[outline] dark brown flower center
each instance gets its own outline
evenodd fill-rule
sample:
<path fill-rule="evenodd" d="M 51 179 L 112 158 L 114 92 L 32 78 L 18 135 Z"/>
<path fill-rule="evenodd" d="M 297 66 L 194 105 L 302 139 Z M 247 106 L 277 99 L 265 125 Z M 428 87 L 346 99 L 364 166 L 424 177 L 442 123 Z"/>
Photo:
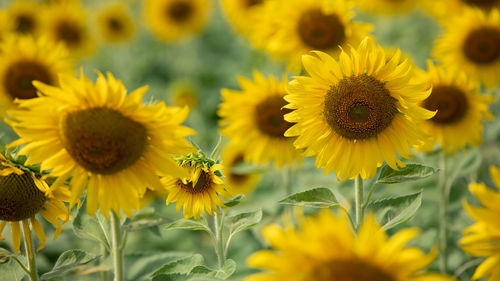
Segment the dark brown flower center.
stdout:
<path fill-rule="evenodd" d="M 433 88 L 430 96 L 423 102 L 423 107 L 429 110 L 433 111 L 437 110 L 436 115 L 432 118 L 430 120 L 436 123 L 443 124 L 451 124 L 460 121 L 466 114 L 468 107 L 467 99 L 464 93 L 459 89 L 453 86 L 440 85 Z"/>
<path fill-rule="evenodd" d="M 19 175 L 13 173 L 7 176 L 0 176 L 0 220 L 11 221 L 18 221 L 32 217 L 41 210 L 46 200 L 44 193 L 37 188 L 31 175 L 26 173 Z"/>
<path fill-rule="evenodd" d="M 247 8 L 259 5 L 263 3 L 265 1 L 263 0 L 245 0 L 246 2 L 246 6 Z"/>
<path fill-rule="evenodd" d="M 318 281 L 330 281 L 334 280 L 345 281 L 396 281 L 397 279 L 379 268 L 363 261 L 353 260 L 333 260 L 314 268 L 312 274 L 314 277 L 309 280 Z"/>
<path fill-rule="evenodd" d="M 168 18 L 173 19 L 175 22 L 182 23 L 186 21 L 191 17 L 194 12 L 194 9 L 190 2 L 184 1 L 177 1 L 168 6 L 167 10 L 167 14 Z"/>
<path fill-rule="evenodd" d="M 15 20 L 15 30 L 16 32 L 24 34 L 28 34 L 33 33 L 35 26 L 35 19 L 30 15 L 24 14 L 18 16 Z"/>
<path fill-rule="evenodd" d="M 323 50 L 334 48 L 340 45 L 342 45 L 346 38 L 345 33 L 345 28 L 339 17 L 333 14 L 325 15 L 319 10 L 311 10 L 304 13 L 300 18 L 298 24 L 298 33 L 303 43 L 314 49 Z"/>
<path fill-rule="evenodd" d="M 395 100 L 381 82 L 370 76 L 364 74 L 357 76 L 347 77 L 339 81 L 338 85 L 332 85 L 325 98 L 324 112 L 325 120 L 334 131 L 341 136 L 352 140 L 367 139 L 376 136 L 390 125 L 397 111 Z"/>
<path fill-rule="evenodd" d="M 200 174 L 199 178 L 195 185 L 193 186 L 192 182 L 187 182 L 189 183 L 185 184 L 180 180 L 177 180 L 177 185 L 183 189 L 184 190 L 192 194 L 204 193 L 212 188 L 213 181 L 210 174 L 204 171 L 203 170 Z"/>
<path fill-rule="evenodd" d="M 122 31 L 123 29 L 123 24 L 121 20 L 117 18 L 109 18 L 108 21 L 108 26 L 110 30 L 116 33 L 118 33 Z"/>
<path fill-rule="evenodd" d="M 73 47 L 79 45 L 82 41 L 82 31 L 81 27 L 71 22 L 61 21 L 56 27 L 56 33 L 57 39 L 63 41 L 67 45 L 71 47 Z"/>
<path fill-rule="evenodd" d="M 239 183 L 241 183 L 248 179 L 249 175 L 245 174 L 238 174 L 231 171 L 230 170 L 230 174 L 228 176 L 232 182 Z M 230 167 L 233 167 L 241 163 L 244 163 L 244 158 L 242 154 L 238 154 L 232 161 L 230 165 Z"/>
<path fill-rule="evenodd" d="M 52 84 L 53 82 L 52 76 L 46 67 L 38 62 L 25 60 L 27 61 L 18 61 L 8 67 L 3 81 L 4 87 L 9 95 L 13 98 L 24 99 L 36 98 L 36 88 L 31 84 L 35 80 L 48 84 Z"/>
<path fill-rule="evenodd" d="M 465 55 L 469 60 L 478 64 L 485 64 L 492 63 L 496 61 L 500 58 L 500 29 L 495 28 L 491 27 L 482 27 L 484 28 L 477 29 L 470 32 L 464 41 L 462 48 Z"/>
<path fill-rule="evenodd" d="M 68 113 L 61 120 L 60 127 L 63 144 L 67 151 L 77 163 L 89 171 L 98 174 L 113 174 L 122 171 L 135 163 L 143 155 L 147 142 L 147 130 L 143 125 L 132 120 L 115 110 L 103 107 L 97 107 Z"/>
<path fill-rule="evenodd" d="M 461 0 L 468 5 L 472 6 L 476 6 L 482 9 L 488 10 L 492 8 L 496 5 L 500 3 L 500 1 L 498 0 Z"/>
<path fill-rule="evenodd" d="M 287 104 L 282 96 L 277 95 L 273 95 L 260 103 L 256 106 L 255 115 L 256 124 L 259 130 L 263 133 L 272 137 L 276 137 L 285 138 L 284 135 L 285 131 L 289 129 L 293 124 L 288 122 L 284 120 L 284 115 L 292 111 L 284 108 L 281 108 Z"/>

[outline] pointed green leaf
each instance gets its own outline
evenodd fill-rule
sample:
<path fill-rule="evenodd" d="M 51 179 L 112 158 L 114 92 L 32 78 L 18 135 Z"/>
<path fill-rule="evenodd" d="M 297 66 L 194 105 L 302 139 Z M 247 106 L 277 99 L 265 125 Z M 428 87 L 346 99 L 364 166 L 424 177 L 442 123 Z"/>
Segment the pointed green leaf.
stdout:
<path fill-rule="evenodd" d="M 15 255 L 15 254 L 3 248 L 0 248 L 0 264 L 7 263 L 10 259 L 11 257 Z"/>
<path fill-rule="evenodd" d="M 127 276 L 129 280 L 142 280 L 152 272 L 160 267 L 165 264 L 183 258 L 189 257 L 193 255 L 193 253 L 185 252 L 147 252 L 143 253 L 136 253 L 130 254 L 125 256 L 125 265 Z"/>
<path fill-rule="evenodd" d="M 438 169 L 431 167 L 425 166 L 418 164 L 407 164 L 405 168 L 400 168 L 399 171 L 394 170 L 387 165 L 383 166 L 379 177 L 376 182 L 376 184 L 391 184 L 403 182 L 408 181 L 412 181 L 425 178 L 430 176 L 438 172 Z"/>
<path fill-rule="evenodd" d="M 242 213 L 231 216 L 229 216 L 226 218 L 228 222 L 230 236 L 242 231 L 248 229 L 252 227 L 261 221 L 262 217 L 262 209 L 261 211 L 260 209 L 255 211 Z"/>
<path fill-rule="evenodd" d="M 203 257 L 199 254 L 195 254 L 188 257 L 178 259 L 165 264 L 160 268 L 154 272 L 151 276 L 155 276 L 159 274 L 186 274 L 190 272 L 195 267 L 203 264 Z"/>
<path fill-rule="evenodd" d="M 404 223 L 413 217 L 421 205 L 422 195 L 421 191 L 416 193 L 397 197 L 383 199 L 371 202 L 367 206 L 366 211 L 371 212 L 376 214 L 377 220 L 379 222 L 383 225 L 383 229 L 386 230 L 390 229 Z"/>
<path fill-rule="evenodd" d="M 227 279 L 235 272 L 236 268 L 236 263 L 235 261 L 231 259 L 227 259 L 224 264 L 222 268 L 219 270 L 217 272 L 215 276 L 218 278 L 224 279 L 225 280 Z"/>
<path fill-rule="evenodd" d="M 164 227 L 168 230 L 175 229 L 196 230 L 203 230 L 209 232 L 210 232 L 210 230 L 205 224 L 200 221 L 197 221 L 189 219 L 180 219 L 178 220 L 173 222 Z"/>
<path fill-rule="evenodd" d="M 109 249 L 109 242 L 102 228 L 103 227 L 109 227 L 109 224 L 98 211 L 94 217 L 88 216 L 86 212 L 86 204 L 85 199 L 80 208 L 78 209 L 77 214 L 72 223 L 73 230 L 77 237 L 89 240 L 97 241 L 102 243 L 105 247 Z"/>
<path fill-rule="evenodd" d="M 300 192 L 290 195 L 284 199 L 283 199 L 278 203 L 299 206 L 316 207 L 314 208 L 332 207 L 339 206 L 338 202 L 331 190 L 327 188 L 316 188 L 306 191 Z"/>
<path fill-rule="evenodd" d="M 95 255 L 82 250 L 68 250 L 61 254 L 55 264 L 52 270 L 42 275 L 41 278 L 43 280 L 47 280 L 59 276 L 64 275 L 68 271 L 82 265 L 84 265 L 98 258 L 99 257 Z"/>
<path fill-rule="evenodd" d="M 157 214 L 153 208 L 146 208 L 142 210 L 131 219 L 128 219 L 122 227 L 124 229 L 128 231 L 135 231 L 147 228 L 151 228 L 155 226 L 166 224 L 171 222 L 171 220 L 163 217 Z"/>
<path fill-rule="evenodd" d="M 223 204 L 227 207 L 232 207 L 238 205 L 240 202 L 244 197 L 244 195 L 243 194 L 239 194 Z"/>
<path fill-rule="evenodd" d="M 25 277 L 26 273 L 14 259 L 15 258 L 9 258 L 9 260 L 3 263 L 0 263 L 0 280 L 11 281 L 21 281 Z M 21 256 L 17 256 L 16 258 L 25 265 L 26 265 L 25 259 Z"/>

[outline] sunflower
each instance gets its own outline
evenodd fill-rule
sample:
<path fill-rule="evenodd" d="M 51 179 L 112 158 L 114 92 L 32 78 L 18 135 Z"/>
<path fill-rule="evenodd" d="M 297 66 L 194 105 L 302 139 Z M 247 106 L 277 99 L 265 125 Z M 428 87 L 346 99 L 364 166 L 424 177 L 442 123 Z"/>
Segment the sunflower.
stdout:
<path fill-rule="evenodd" d="M 33 83 L 40 92 L 40 98 L 18 102 L 19 109 L 8 112 L 11 117 L 7 121 L 21 138 L 9 146 L 27 144 L 18 152 L 22 155 L 30 154 L 27 163 L 41 163 L 41 170 L 52 170 L 52 174 L 59 177 L 58 181 L 62 182 L 71 177 L 72 194 L 71 206 L 75 203 L 87 184 L 87 213 L 93 216 L 99 206 L 103 215 L 107 217 L 112 209 L 118 216 L 121 209 L 128 217 L 132 216 L 132 211 L 139 208 L 140 199 L 147 189 L 162 189 L 158 175 L 162 176 L 167 174 L 184 175 L 184 171 L 178 167 L 170 154 L 181 154 L 191 151 L 192 147 L 183 137 L 195 133 L 192 129 L 179 125 L 188 115 L 188 109 L 166 107 L 163 102 L 143 106 L 142 99 L 148 87 L 143 87 L 126 96 L 126 88 L 109 73 L 107 79 L 100 73 L 95 85 L 82 74 L 79 80 L 68 75 L 61 75 L 58 88 L 38 82 Z"/>
<path fill-rule="evenodd" d="M 150 28 L 154 35 L 163 40 L 169 42 L 201 31 L 207 22 L 211 5 L 210 0 L 146 0 L 144 12 Z"/>
<path fill-rule="evenodd" d="M 260 178 L 260 175 L 256 173 L 250 173 L 246 174 L 236 173 L 233 168 L 239 164 L 244 163 L 244 149 L 235 145 L 230 144 L 225 147 L 222 153 L 222 163 L 224 164 L 224 168 L 223 172 L 227 185 L 231 187 L 228 191 L 230 196 L 235 196 L 241 194 L 246 194 L 250 192 L 256 185 Z"/>
<path fill-rule="evenodd" d="M 460 15 L 465 9 L 469 8 L 473 8 L 480 9 L 486 12 L 495 9 L 500 9 L 500 0 L 425 0 L 422 4 L 432 15 L 436 16 L 445 23 L 450 16 L 456 15 Z"/>
<path fill-rule="evenodd" d="M 52 40 L 63 42 L 70 51 L 71 57 L 80 58 L 93 52 L 94 50 L 94 42 L 88 30 L 86 19 L 86 14 L 78 1 L 66 0 L 63 0 L 52 3 L 49 7 L 43 18 L 43 34 Z"/>
<path fill-rule="evenodd" d="M 409 12 L 410 11 L 417 7 L 421 0 L 360 0 L 356 3 L 358 7 L 367 12 L 373 13 L 373 12 L 381 14 L 393 14 Z"/>
<path fill-rule="evenodd" d="M 31 226 L 41 243 L 37 250 L 42 249 L 45 245 L 45 233 L 40 223 L 35 216 L 39 213 L 49 222 L 56 227 L 56 231 L 54 235 L 55 240 L 62 231 L 61 220 L 64 224 L 69 218 L 69 212 L 64 202 L 69 202 L 69 189 L 65 186 L 61 186 L 55 189 L 50 188 L 44 179 L 27 168 L 23 167 L 17 167 L 9 162 L 3 155 L 0 155 L 0 240 L 5 240 L 1 235 L 8 222 L 11 227 L 13 246 L 14 250 L 18 253 L 20 252 L 21 228 L 20 223 L 22 224 L 24 235 L 30 235 L 30 230 L 29 225 L 31 221 Z M 30 254 L 32 245 L 28 244 Z"/>
<path fill-rule="evenodd" d="M 281 82 L 272 76 L 266 79 L 260 72 L 254 71 L 254 82 L 241 76 L 238 81 L 243 91 L 222 89 L 222 102 L 217 113 L 220 117 L 221 133 L 231 139 L 234 144 L 244 148 L 244 161 L 255 163 L 267 164 L 272 160 L 277 167 L 282 167 L 286 164 L 290 164 L 302 158 L 299 151 L 295 149 L 292 143 L 292 139 L 287 138 L 282 134 L 294 124 L 284 121 L 283 115 L 290 110 L 281 108 L 287 104 L 283 98 L 286 93 L 285 89 L 287 81 L 286 75 Z"/>
<path fill-rule="evenodd" d="M 42 5 L 34 1 L 14 1 L 8 8 L 7 13 L 9 30 L 17 33 L 24 34 L 36 35 L 40 31 L 41 19 L 40 14 L 44 11 L 45 7 Z"/>
<path fill-rule="evenodd" d="M 296 72 L 300 71 L 300 57 L 312 50 L 319 50 L 336 56 L 340 51 L 339 46 L 346 46 L 350 44 L 358 44 L 372 29 L 373 25 L 351 21 L 354 14 L 351 8 L 351 2 L 344 0 L 331 1 L 327 0 L 278 0 L 265 2 L 260 18 L 256 22 L 251 40 L 256 47 L 265 50 L 279 60 L 287 60 L 288 68 Z"/>
<path fill-rule="evenodd" d="M 390 167 L 396 169 L 405 165 L 398 159 L 397 154 L 407 159 L 411 153 L 410 148 L 421 143 L 426 135 L 418 129 L 419 123 L 432 117 L 434 113 L 420 107 L 419 103 L 429 96 L 431 90 L 429 85 L 409 82 L 413 75 L 412 66 L 407 60 L 400 61 L 401 51 L 387 59 L 383 48 L 375 45 L 371 38 L 365 38 L 357 50 L 352 47 L 349 53 L 343 51 L 340 55 L 339 63 L 327 54 L 320 52 L 314 52 L 315 56 L 309 55 L 303 57 L 304 66 L 310 77 L 300 76 L 290 83 L 285 100 L 290 103 L 285 107 L 294 111 L 285 115 L 285 120 L 296 124 L 286 131 L 285 136 L 298 136 L 294 143 L 297 148 L 306 148 L 305 155 L 310 156 L 316 155 L 316 167 L 325 169 L 325 175 L 334 170 L 340 180 L 351 179 L 359 175 L 363 178 L 370 178 L 374 176 L 377 169 L 385 160 Z"/>
<path fill-rule="evenodd" d="M 437 43 L 434 50 L 434 55 L 436 59 L 442 61 L 443 67 L 466 72 L 472 79 L 476 79 L 482 82 L 486 88 L 493 88 L 499 83 L 500 79 L 498 74 L 500 71 L 500 13 L 497 8 L 486 14 L 480 10 L 467 9 L 458 16 L 448 19 L 448 24 L 445 29 L 445 34 Z"/>
<path fill-rule="evenodd" d="M 435 142 L 438 141 L 446 152 L 451 152 L 456 153 L 459 148 L 463 148 L 467 145 L 471 146 L 475 146 L 479 145 L 482 139 L 482 127 L 481 123 L 484 118 L 493 119 L 493 115 L 488 110 L 488 104 L 493 101 L 492 97 L 484 96 L 479 93 L 478 83 L 474 81 L 470 81 L 465 73 L 461 72 L 447 71 L 429 61 L 428 66 L 427 79 L 431 82 L 433 88 L 430 96 L 421 103 L 421 106 L 429 110 L 433 111 L 437 110 L 436 115 L 422 124 L 422 128 L 427 132 L 430 138 L 426 143 L 423 150 L 431 150 L 434 146 Z"/>
<path fill-rule="evenodd" d="M 51 85 L 57 85 L 57 75 L 60 73 L 73 74 L 73 65 L 68 56 L 68 50 L 61 44 L 57 44 L 44 38 L 35 39 L 31 36 L 9 36 L 0 43 L 0 100 L 2 116 L 5 110 L 12 107 L 12 101 L 15 99 L 31 99 L 37 96 L 36 89 L 31 83 L 36 80 Z"/>
<path fill-rule="evenodd" d="M 235 29 L 235 30 L 244 35 L 248 35 L 251 31 L 252 25 L 255 21 L 265 1 L 266 0 L 222 0 L 222 6 L 226 16 L 229 21 Z"/>
<path fill-rule="evenodd" d="M 211 215 L 218 211 L 218 206 L 223 206 L 223 201 L 219 196 L 226 194 L 226 183 L 215 173 L 224 168 L 219 164 L 201 164 L 190 161 L 182 161 L 181 166 L 186 170 L 188 175 L 185 177 L 178 177 L 166 176 L 161 179 L 162 183 L 168 191 L 168 195 L 166 201 L 167 205 L 173 202 L 177 202 L 176 207 L 177 213 L 183 207 L 183 216 L 187 219 L 193 217 L 198 220 L 200 215 L 205 215 L 205 212 Z"/>
<path fill-rule="evenodd" d="M 127 41 L 133 36 L 135 32 L 135 28 L 132 16 L 129 10 L 127 5 L 119 2 L 108 4 L 108 5 L 99 12 L 98 17 L 98 25 L 101 35 L 104 40 L 114 43 Z"/>
<path fill-rule="evenodd" d="M 474 256 L 487 257 L 478 267 L 473 275 L 472 280 L 484 278 L 488 281 L 496 281 L 500 279 L 500 250 L 498 245 L 500 244 L 500 224 L 498 218 L 500 215 L 500 192 L 494 190 L 489 188 L 483 184 L 470 184 L 469 189 L 479 200 L 485 207 L 473 206 L 465 203 L 465 208 L 467 212 L 476 222 L 476 223 L 464 230 L 464 236 L 459 242 L 460 246 L 469 254 Z M 490 171 L 492 177 L 497 187 L 500 187 L 500 170 L 492 165 Z"/>
<path fill-rule="evenodd" d="M 198 100 L 195 87 L 192 83 L 185 81 L 181 81 L 174 84 L 170 90 L 171 94 L 170 99 L 172 104 L 182 107 L 187 106 L 190 108 L 195 108 L 198 104 Z"/>
<path fill-rule="evenodd" d="M 244 281 L 277 281 L 281 280 L 298 281 L 325 281 L 330 280 L 355 281 L 452 281 L 452 278 L 435 274 L 421 273 L 421 271 L 429 266 L 435 258 L 435 253 L 426 254 L 418 248 L 404 246 L 411 240 L 418 236 L 419 231 L 413 228 L 401 230 L 389 238 L 380 226 L 371 215 L 366 217 L 357 236 L 353 234 L 346 216 L 335 216 L 329 211 L 325 210 L 316 216 L 303 219 L 300 225 L 300 231 L 290 227 L 283 229 L 277 225 L 271 225 L 263 228 L 263 234 L 273 249 L 259 251 L 250 256 L 247 262 L 251 266 L 268 270 L 248 277 Z"/>

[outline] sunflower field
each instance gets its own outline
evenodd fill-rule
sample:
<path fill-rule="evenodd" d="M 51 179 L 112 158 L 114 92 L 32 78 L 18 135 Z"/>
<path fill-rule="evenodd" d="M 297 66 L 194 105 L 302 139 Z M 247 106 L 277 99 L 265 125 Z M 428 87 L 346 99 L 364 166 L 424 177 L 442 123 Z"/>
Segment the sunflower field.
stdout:
<path fill-rule="evenodd" d="M 496 118 L 500 113 L 500 4 L 498 0 L 18 0 L 0 0 L 0 281 L 222 281 L 500 281 L 500 123 Z"/>

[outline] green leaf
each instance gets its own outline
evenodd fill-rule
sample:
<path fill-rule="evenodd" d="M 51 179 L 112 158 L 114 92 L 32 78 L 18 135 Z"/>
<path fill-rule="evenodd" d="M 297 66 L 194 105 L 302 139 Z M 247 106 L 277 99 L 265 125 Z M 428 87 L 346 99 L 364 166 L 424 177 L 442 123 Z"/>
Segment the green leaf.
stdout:
<path fill-rule="evenodd" d="M 200 221 L 198 221 L 187 219 L 180 219 L 178 220 L 165 226 L 165 229 L 170 230 L 174 229 L 195 230 L 203 230 L 209 232 L 211 232 L 209 228 L 204 224 Z"/>
<path fill-rule="evenodd" d="M 331 190 L 327 188 L 314 188 L 306 191 L 295 193 L 279 201 L 279 203 L 284 204 L 299 206 L 304 206 L 317 208 L 328 207 L 335 207 L 340 205 Z"/>
<path fill-rule="evenodd" d="M 260 222 L 262 218 L 262 210 L 260 209 L 255 211 L 242 213 L 231 216 L 228 216 L 227 219 L 229 226 L 229 235 L 231 236 L 239 232 L 243 231 L 252 227 Z"/>
<path fill-rule="evenodd" d="M 128 219 L 122 227 L 124 230 L 131 231 L 135 231 L 147 228 L 152 228 L 152 227 L 169 223 L 171 220 L 163 217 L 157 214 L 153 208 L 146 208 L 142 210 L 131 219 Z"/>
<path fill-rule="evenodd" d="M 459 153 L 456 161 L 448 161 L 450 167 L 446 169 L 452 172 L 448 176 L 449 180 L 454 180 L 460 175 L 469 175 L 474 172 L 478 170 L 482 162 L 482 155 L 479 149 L 472 148 L 464 152 Z M 456 159 L 457 157 L 453 157 Z"/>
<path fill-rule="evenodd" d="M 407 164 L 405 168 L 400 168 L 399 171 L 394 170 L 387 165 L 385 165 L 382 167 L 380 175 L 375 184 L 391 184 L 403 182 L 408 181 L 412 181 L 425 178 L 437 173 L 439 169 L 431 167 L 418 164 Z"/>
<path fill-rule="evenodd" d="M 243 194 L 239 194 L 223 204 L 227 207 L 232 207 L 238 205 L 240 202 L 244 197 L 244 195 Z"/>
<path fill-rule="evenodd" d="M 213 276 L 212 276 L 204 274 L 191 274 L 187 275 L 173 274 L 160 274 L 155 276 L 150 280 L 153 281 L 221 281 L 224 280 Z"/>
<path fill-rule="evenodd" d="M 375 213 L 378 221 L 383 224 L 383 229 L 386 230 L 390 229 L 404 223 L 413 217 L 421 205 L 422 197 L 422 192 L 418 192 L 416 193 L 392 198 L 388 198 L 375 201 L 368 204 L 366 209 L 368 213 L 369 212 Z"/>
<path fill-rule="evenodd" d="M 86 212 L 86 203 L 84 199 L 80 208 L 78 209 L 77 214 L 72 223 L 74 233 L 80 238 L 90 240 L 97 241 L 101 243 L 109 250 L 109 242 L 100 224 L 102 224 L 104 228 L 109 228 L 109 224 L 98 211 L 94 217 L 88 216 Z"/>
<path fill-rule="evenodd" d="M 59 276 L 64 275 L 68 271 L 82 265 L 84 265 L 92 261 L 97 260 L 98 256 L 88 252 L 81 250 L 68 250 L 61 254 L 56 262 L 52 270 L 42 275 L 41 278 L 43 280 L 47 280 Z"/>
<path fill-rule="evenodd" d="M 235 261 L 231 259 L 227 259 L 221 269 L 217 271 L 215 277 L 220 278 L 225 280 L 227 279 L 235 272 L 236 268 L 236 263 Z"/>
<path fill-rule="evenodd" d="M 26 273 L 14 259 L 15 258 L 11 258 L 10 257 L 8 261 L 4 263 L 0 263 L 0 280 L 11 281 L 21 281 L 25 277 Z M 24 264 L 26 264 L 24 257 L 20 256 L 15 257 L 21 262 Z"/>
<path fill-rule="evenodd" d="M 151 276 L 155 276 L 159 274 L 185 274 L 190 273 L 192 269 L 198 266 L 203 264 L 203 257 L 199 254 L 195 254 L 188 257 L 178 259 L 170 262 L 164 265 L 153 273 Z"/>
<path fill-rule="evenodd" d="M 7 263 L 13 255 L 14 257 L 15 255 L 15 254 L 3 248 L 0 248 L 0 264 Z"/>
<path fill-rule="evenodd" d="M 125 256 L 125 265 L 127 276 L 129 280 L 142 280 L 152 272 L 160 267 L 165 264 L 183 258 L 189 257 L 193 255 L 192 253 L 184 252 L 147 252 L 143 253 L 136 253 L 130 254 Z"/>

